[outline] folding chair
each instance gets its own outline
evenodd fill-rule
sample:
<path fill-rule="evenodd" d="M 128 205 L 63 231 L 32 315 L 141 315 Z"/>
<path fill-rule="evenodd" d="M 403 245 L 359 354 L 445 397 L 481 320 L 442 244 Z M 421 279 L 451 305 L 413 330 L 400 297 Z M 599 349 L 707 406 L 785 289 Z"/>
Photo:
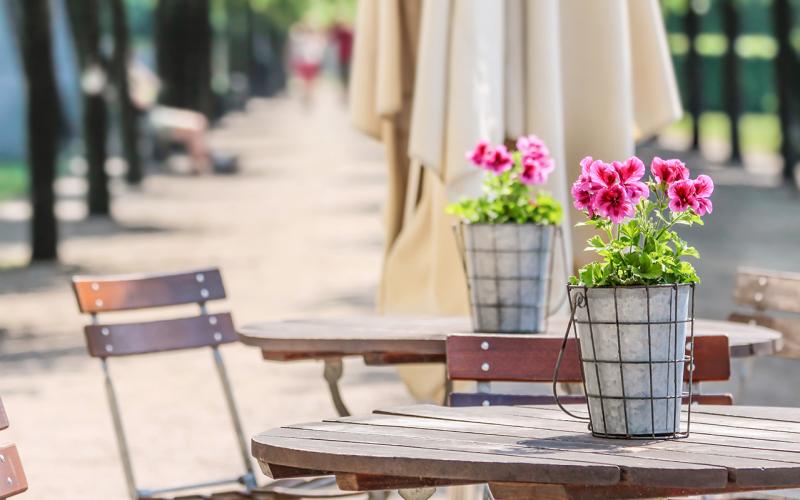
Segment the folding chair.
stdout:
<path fill-rule="evenodd" d="M 13 444 L 0 445 L 0 499 L 5 499 L 26 491 L 28 488 L 27 480 L 20 459 L 16 446 Z M 0 430 L 6 430 L 9 426 L 9 422 L 1 400 L 0 402 Z"/>
<path fill-rule="evenodd" d="M 520 382 L 542 382 L 551 383 L 562 342 L 560 338 L 530 337 L 521 337 L 509 335 L 451 335 L 446 340 L 447 372 L 449 380 L 468 380 L 477 382 L 477 393 L 454 393 L 449 395 L 448 402 L 449 406 L 532 405 L 556 404 L 553 395 L 491 394 L 491 381 Z M 685 379 L 688 380 L 688 370 L 693 368 L 692 383 L 729 380 L 730 375 L 730 360 L 728 340 L 726 336 L 695 336 L 694 367 L 686 367 Z M 562 362 L 558 383 L 582 383 L 577 341 L 570 337 Z M 692 402 L 704 404 L 728 405 L 733 404 L 731 394 L 698 394 L 695 386 Z M 578 404 L 587 401 L 583 395 L 559 396 L 561 402 Z"/>
<path fill-rule="evenodd" d="M 741 268 L 737 270 L 734 298 L 737 304 L 750 307 L 754 311 L 747 313 L 733 313 L 729 320 L 761 325 L 780 331 L 783 335 L 783 347 L 777 356 L 800 359 L 800 273 L 779 272 L 752 268 Z"/>
<path fill-rule="evenodd" d="M 134 500 L 160 498 L 164 495 L 189 490 L 239 484 L 242 491 L 215 493 L 210 496 L 197 495 L 183 498 L 211 498 L 216 499 L 241 498 L 314 497 L 339 497 L 353 494 L 337 490 L 334 478 L 325 477 L 306 480 L 276 480 L 263 487 L 257 485 L 240 419 L 223 359 L 219 350 L 219 345 L 238 341 L 230 313 L 208 313 L 205 303 L 226 297 L 219 269 L 204 269 L 178 274 L 138 275 L 99 277 L 73 276 L 73 285 L 80 311 L 91 315 L 91 324 L 84 327 L 89 356 L 100 358 L 112 419 L 130 498 Z M 210 347 L 236 436 L 244 471 L 237 477 L 206 481 L 201 483 L 156 489 L 142 489 L 137 487 L 119 407 L 109 368 L 109 358 L 166 351 L 193 349 Z M 192 317 L 133 323 L 115 324 L 99 323 L 98 313 L 179 305 L 197 303 L 201 314 Z"/>

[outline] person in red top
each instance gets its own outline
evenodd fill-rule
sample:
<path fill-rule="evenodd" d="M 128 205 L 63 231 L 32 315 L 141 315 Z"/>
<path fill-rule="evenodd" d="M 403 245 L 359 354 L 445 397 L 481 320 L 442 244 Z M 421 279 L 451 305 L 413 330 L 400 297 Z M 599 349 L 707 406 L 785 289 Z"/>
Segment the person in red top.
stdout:
<path fill-rule="evenodd" d="M 340 81 L 346 92 L 349 82 L 353 45 L 353 31 L 351 26 L 345 22 L 341 21 L 337 21 L 330 27 L 330 37 L 332 41 L 336 46 L 337 50 L 338 64 Z"/>

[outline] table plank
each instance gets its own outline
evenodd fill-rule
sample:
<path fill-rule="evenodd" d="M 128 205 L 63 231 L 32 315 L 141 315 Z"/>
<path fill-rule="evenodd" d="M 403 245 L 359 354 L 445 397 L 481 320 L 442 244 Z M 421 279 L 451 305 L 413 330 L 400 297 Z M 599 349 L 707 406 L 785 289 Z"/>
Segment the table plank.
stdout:
<path fill-rule="evenodd" d="M 448 335 L 473 335 L 468 317 L 363 316 L 365 317 L 302 319 L 251 324 L 238 329 L 240 340 L 245 344 L 261 348 L 268 359 L 283 360 L 368 355 L 373 362 L 386 358 L 386 362 L 414 362 L 417 355 L 426 361 L 445 360 L 445 341 Z M 781 347 L 781 333 L 761 326 L 724 321 L 697 319 L 695 323 L 695 336 L 727 335 L 732 357 L 743 357 L 776 353 Z M 547 332 L 519 336 L 535 338 L 562 338 L 567 324 L 567 317 L 553 317 L 549 322 Z M 490 336 L 503 334 L 481 334 Z"/>
<path fill-rule="evenodd" d="M 458 413 L 448 413 L 441 410 L 447 408 L 431 405 L 416 405 L 416 406 L 393 408 L 385 410 L 377 410 L 376 413 L 402 416 L 430 418 L 444 420 L 456 420 L 504 426 L 538 428 L 572 432 L 576 432 L 575 420 L 561 412 L 555 407 L 541 407 L 551 409 L 537 418 L 532 417 L 527 419 L 513 412 L 514 407 L 470 407 L 458 408 Z M 796 443 L 777 441 L 768 441 L 735 435 L 729 436 L 724 436 L 694 432 L 693 425 L 691 441 L 748 448 L 763 449 L 796 453 L 800 451 L 800 444 Z M 584 422 L 583 432 L 588 432 Z"/>
<path fill-rule="evenodd" d="M 271 464 L 302 470 L 330 471 L 340 476 L 340 483 L 363 489 L 371 485 L 394 483 L 413 487 L 461 482 L 517 483 L 562 485 L 560 499 L 598 496 L 637 497 L 679 492 L 745 491 L 755 489 L 791 488 L 800 486 L 800 443 L 782 440 L 798 434 L 774 429 L 759 430 L 739 426 L 759 413 L 776 414 L 760 408 L 743 408 L 736 416 L 716 415 L 718 424 L 697 423 L 704 432 L 693 432 L 689 439 L 646 441 L 616 440 L 593 438 L 586 429 L 586 424 L 562 415 L 556 407 L 529 407 L 449 408 L 430 405 L 417 405 L 379 411 L 369 416 L 295 425 L 262 433 L 253 439 L 253 453 L 268 472 Z M 719 430 L 738 430 L 743 436 L 728 436 Z"/>
<path fill-rule="evenodd" d="M 418 477 L 472 481 L 479 477 L 481 482 L 488 480 L 505 481 L 512 477 L 528 477 L 531 481 L 565 484 L 614 484 L 620 481 L 620 470 L 616 466 L 600 464 L 580 463 L 542 458 L 510 456 L 490 453 L 472 453 L 446 450 L 426 449 L 420 454 L 420 448 L 347 441 L 346 437 L 336 441 L 332 435 L 328 440 L 307 431 L 281 428 L 255 436 L 252 446 L 253 456 L 263 463 L 326 471 L 407 477 Z M 460 463 L 457 469 L 452 468 L 453 461 Z"/>

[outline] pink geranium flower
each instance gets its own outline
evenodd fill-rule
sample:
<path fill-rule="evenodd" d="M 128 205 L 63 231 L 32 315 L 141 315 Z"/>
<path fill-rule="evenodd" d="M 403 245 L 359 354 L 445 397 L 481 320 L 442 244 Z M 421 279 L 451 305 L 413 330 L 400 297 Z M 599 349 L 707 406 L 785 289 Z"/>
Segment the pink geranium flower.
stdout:
<path fill-rule="evenodd" d="M 549 151 L 544 142 L 538 137 L 534 135 L 525 136 L 519 137 L 516 143 L 517 149 L 524 155 L 537 155 L 550 156 Z"/>
<path fill-rule="evenodd" d="M 513 164 L 513 158 L 504 145 L 500 145 L 493 148 L 487 148 L 483 158 L 483 165 L 486 169 L 498 174 L 506 171 L 512 168 Z"/>
<path fill-rule="evenodd" d="M 669 199 L 669 208 L 674 212 L 682 212 L 697 205 L 696 191 L 694 181 L 690 180 L 678 180 L 670 185 L 667 192 Z"/>
<path fill-rule="evenodd" d="M 490 147 L 489 142 L 481 139 L 476 145 L 473 151 L 468 151 L 466 154 L 466 158 L 471 161 L 475 165 L 481 167 L 483 166 L 484 157 Z"/>
<path fill-rule="evenodd" d="M 522 158 L 522 169 L 519 175 L 519 180 L 523 183 L 529 185 L 540 185 L 546 182 L 549 175 L 554 169 L 555 165 L 552 159 L 546 156 L 537 157 L 531 156 L 526 156 Z"/>
<path fill-rule="evenodd" d="M 649 195 L 649 190 L 647 186 L 641 179 L 645 173 L 645 168 L 643 162 L 635 156 L 630 158 L 623 163 L 617 162 L 612 163 L 619 177 L 619 181 L 625 190 L 632 203 L 637 204 L 641 198 L 647 198 Z"/>
<path fill-rule="evenodd" d="M 692 207 L 697 214 L 701 216 L 711 213 L 713 209 L 713 205 L 710 199 L 709 199 L 714 189 L 713 181 L 708 175 L 700 175 L 693 182 L 696 196 L 695 203 Z"/>
<path fill-rule="evenodd" d="M 581 210 L 587 210 L 589 217 L 595 217 L 594 206 L 595 191 L 592 184 L 588 179 L 586 180 L 579 179 L 572 185 L 571 192 L 573 199 L 573 204 L 576 209 Z"/>
<path fill-rule="evenodd" d="M 677 159 L 664 160 L 659 157 L 656 157 L 652 160 L 650 169 L 653 176 L 659 183 L 671 184 L 674 182 L 688 179 L 690 174 L 684 163 Z"/>
<path fill-rule="evenodd" d="M 615 168 L 611 165 L 598 160 L 594 160 L 589 167 L 589 176 L 592 183 L 596 184 L 600 187 L 607 188 L 619 183 L 620 177 Z"/>
<path fill-rule="evenodd" d="M 619 223 L 626 218 L 633 216 L 634 212 L 634 206 L 621 184 L 615 184 L 600 190 L 595 196 L 594 204 L 597 212 L 604 216 L 608 217 L 613 223 Z"/>

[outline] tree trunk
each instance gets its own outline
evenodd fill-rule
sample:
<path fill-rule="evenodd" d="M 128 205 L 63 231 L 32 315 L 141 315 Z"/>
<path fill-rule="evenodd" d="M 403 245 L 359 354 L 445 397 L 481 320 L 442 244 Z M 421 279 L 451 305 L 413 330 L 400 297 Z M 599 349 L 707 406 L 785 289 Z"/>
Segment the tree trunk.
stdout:
<path fill-rule="evenodd" d="M 124 0 L 111 0 L 112 21 L 114 42 L 112 69 L 119 106 L 121 123 L 120 127 L 122 148 L 128 167 L 126 179 L 131 184 L 139 184 L 143 176 L 139 150 L 138 114 L 131 100 L 128 77 L 129 45 L 129 37 Z"/>
<path fill-rule="evenodd" d="M 211 86 L 211 33 L 209 0 L 162 0 L 158 3 L 157 14 L 157 54 L 158 72 L 163 85 L 161 99 L 165 105 L 198 111 L 211 118 L 213 110 L 213 94 Z"/>
<path fill-rule="evenodd" d="M 688 110 L 692 117 L 692 149 L 699 150 L 700 142 L 700 120 L 702 112 L 702 80 L 700 55 L 697 50 L 696 43 L 700 21 L 697 13 L 691 2 L 689 1 L 685 18 L 685 32 L 688 39 L 689 47 L 686 59 L 687 97 Z"/>
<path fill-rule="evenodd" d="M 739 31 L 739 18 L 736 0 L 727 0 L 723 5 L 723 19 L 725 35 L 728 41 L 728 50 L 725 57 L 724 68 L 725 73 L 724 84 L 725 107 L 729 118 L 731 147 L 730 162 L 735 163 L 741 162 L 741 156 L 739 136 L 740 96 L 739 83 L 740 83 L 738 57 L 735 46 Z"/>
<path fill-rule="evenodd" d="M 53 184 L 55 177 L 59 115 L 59 104 L 52 59 L 48 0 L 21 0 L 19 4 L 22 15 L 22 59 L 27 80 L 28 96 L 28 159 L 30 170 L 30 196 L 32 208 L 31 237 L 32 261 L 47 261 L 57 259 L 57 248 L 58 230 L 54 209 L 55 197 Z"/>
<path fill-rule="evenodd" d="M 80 0 L 82 18 L 84 58 L 82 82 L 84 113 L 84 138 L 88 168 L 88 197 L 89 215 L 110 215 L 110 198 L 108 188 L 108 179 L 105 169 L 105 164 L 107 157 L 106 143 L 108 122 L 105 95 L 108 79 L 108 75 L 100 53 L 100 37 L 99 0 Z"/>
<path fill-rule="evenodd" d="M 793 115 L 792 111 L 793 105 L 791 87 L 795 70 L 796 58 L 790 40 L 791 35 L 793 14 L 791 5 L 788 0 L 776 0 L 773 5 L 773 17 L 775 33 L 779 50 L 774 64 L 776 73 L 776 81 L 778 97 L 778 111 L 782 136 L 781 153 L 784 161 L 783 174 L 786 179 L 792 179 L 796 160 L 796 154 L 792 137 Z"/>

